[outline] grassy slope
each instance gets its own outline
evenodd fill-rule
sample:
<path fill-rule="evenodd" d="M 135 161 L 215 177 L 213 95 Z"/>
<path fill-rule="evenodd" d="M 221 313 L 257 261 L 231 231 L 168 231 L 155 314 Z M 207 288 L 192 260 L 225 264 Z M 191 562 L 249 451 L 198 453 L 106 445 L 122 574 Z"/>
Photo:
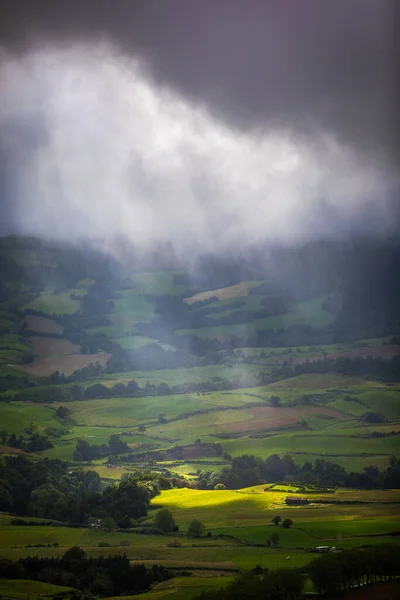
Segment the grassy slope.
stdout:
<path fill-rule="evenodd" d="M 45 452 L 47 456 L 71 459 L 77 438 L 84 437 L 92 443 L 106 443 L 110 434 L 129 430 L 136 435 L 124 437 L 133 450 L 140 451 L 143 444 L 159 449 L 175 444 L 192 443 L 199 436 L 205 441 L 219 441 L 233 456 L 244 453 L 267 457 L 273 453 L 291 452 L 297 462 L 324 457 L 344 465 L 349 470 L 359 470 L 372 463 L 385 468 L 389 454 L 399 454 L 399 436 L 369 439 L 366 434 L 396 430 L 400 423 L 398 387 L 337 375 L 305 375 L 267 386 L 228 392 L 134 399 L 128 398 L 69 403 L 75 423 L 68 425 L 69 432 L 51 449 Z M 260 561 L 260 548 L 241 546 L 234 540 L 216 538 L 221 532 L 251 543 L 263 542 L 276 529 L 269 521 L 278 511 L 296 522 L 290 531 L 279 529 L 281 549 L 263 549 L 264 566 L 302 566 L 313 556 L 299 549 L 326 543 L 347 547 L 396 540 L 384 534 L 399 530 L 398 504 L 386 504 L 400 501 L 398 492 L 367 492 L 339 491 L 338 496 L 343 499 L 376 499 L 374 505 L 288 508 L 282 503 L 286 492 L 265 493 L 259 488 L 240 491 L 206 492 L 183 489 L 167 491 L 154 500 L 154 511 L 150 511 L 149 522 L 160 505 L 170 507 L 182 532 L 193 517 L 201 518 L 213 537 L 199 540 L 181 538 L 183 548 L 170 548 L 167 544 L 174 539 L 167 536 L 146 536 L 60 527 L 13 527 L 4 523 L 0 540 L 0 556 L 17 558 L 21 555 L 51 556 L 74 544 L 82 545 L 91 555 L 107 555 L 113 552 L 126 552 L 132 560 L 165 561 L 165 564 L 253 567 Z M 193 293 L 185 286 L 177 286 L 173 280 L 175 272 L 134 274 L 130 277 L 136 288 L 122 291 L 122 299 L 116 299 L 109 326 L 94 329 L 90 332 L 102 331 L 126 348 L 137 348 L 154 340 L 135 335 L 135 323 L 156 318 L 155 306 L 145 299 L 146 294 L 156 295 Z M 245 355 L 259 354 L 264 350 L 266 356 L 252 365 L 241 364 L 232 369 L 222 365 L 202 368 L 115 374 L 96 381 L 109 385 L 134 379 L 142 385 L 164 381 L 170 384 L 208 380 L 240 374 L 251 382 L 253 374 L 283 360 L 298 359 L 351 349 L 348 345 L 297 348 L 243 349 Z M 275 425 L 264 438 L 257 439 L 245 433 L 252 416 L 245 404 L 269 398 L 272 394 L 279 396 L 284 407 L 297 402 L 305 395 L 317 396 L 321 409 L 319 414 L 310 414 L 304 406 L 299 408 L 299 418 L 305 418 L 310 429 L 291 431 Z M 215 337 L 243 335 L 262 329 L 286 328 L 294 324 L 309 324 L 317 328 L 332 322 L 333 316 L 322 309 L 323 297 L 293 307 L 287 314 L 278 317 L 259 319 L 242 326 L 220 326 L 180 332 Z M 42 405 L 12 403 L 1 405 L 2 425 L 8 431 L 18 433 L 32 421 L 40 428 L 61 425 L 54 418 L 54 411 Z M 49 288 L 28 305 L 51 314 L 71 313 L 79 308 L 79 302 L 69 299 L 69 293 L 84 294 L 90 280 L 77 283 L 78 289 L 56 294 Z M 201 578 L 169 581 L 147 597 L 187 598 L 204 587 Z M 191 463 L 170 462 L 166 467 L 186 473 L 205 467 L 214 470 L 222 467 L 210 459 Z M 15 360 L 26 347 L 12 334 L 2 339 L 5 359 Z M 360 418 L 368 410 L 380 411 L 390 422 L 384 425 L 369 425 Z M 95 468 L 105 480 L 116 479 L 129 470 L 127 465 L 113 471 L 98 463 Z M 164 427 L 155 422 L 161 412 L 169 420 L 185 413 L 212 408 L 220 410 L 170 421 Z M 215 437 L 231 424 L 242 425 L 241 438 L 225 440 Z M 62 332 L 58 323 L 36 317 L 37 332 L 51 330 L 56 333 Z M 240 299 L 249 311 L 260 310 L 260 297 L 246 296 Z M 214 305 L 227 307 L 225 312 L 211 316 L 216 320 L 233 312 L 230 300 L 220 300 Z M 340 413 L 329 419 L 321 416 L 326 407 Z M 140 422 L 148 427 L 145 435 L 136 434 Z M 56 353 L 43 348 L 41 354 L 62 354 L 61 346 Z M 99 548 L 98 544 L 106 541 L 116 548 Z M 11 323 L 5 314 L 2 318 L 6 328 Z M 40 543 L 46 548 L 27 548 Z M 345 395 L 353 396 L 356 400 L 346 401 Z M 46 547 L 57 542 L 61 548 Z M 290 552 L 290 562 L 285 561 Z"/>
<path fill-rule="evenodd" d="M 200 329 L 186 329 L 178 330 L 176 333 L 180 335 L 197 335 L 202 338 L 218 338 L 222 339 L 234 335 L 246 337 L 264 329 L 285 329 L 293 325 L 309 325 L 319 328 L 332 322 L 334 318 L 332 314 L 325 311 L 322 306 L 326 296 L 302 303 L 293 307 L 288 313 L 275 317 L 268 317 L 257 319 L 243 325 L 218 325 L 214 327 L 207 327 Z"/>
<path fill-rule="evenodd" d="M 29 600 L 38 600 L 43 597 L 50 598 L 57 595 L 62 595 L 63 598 L 68 598 L 76 592 L 73 588 L 45 583 L 37 581 L 21 580 L 0 580 L 0 595 L 15 600 L 25 600 L 29 597 Z"/>

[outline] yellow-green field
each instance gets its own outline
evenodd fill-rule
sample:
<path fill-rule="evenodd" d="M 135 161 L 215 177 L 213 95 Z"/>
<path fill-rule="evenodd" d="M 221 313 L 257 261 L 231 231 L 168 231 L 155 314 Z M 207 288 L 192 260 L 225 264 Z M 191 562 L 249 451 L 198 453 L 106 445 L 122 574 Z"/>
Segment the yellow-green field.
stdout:
<path fill-rule="evenodd" d="M 223 571 L 228 574 L 232 570 L 253 568 L 259 562 L 261 552 L 264 565 L 271 568 L 306 565 L 315 556 L 308 550 L 322 544 L 347 548 L 385 542 L 396 543 L 396 536 L 390 534 L 400 531 L 400 490 L 374 491 L 340 490 L 320 498 L 344 501 L 358 500 L 369 504 L 315 504 L 299 507 L 288 507 L 285 503 L 286 491 L 264 491 L 264 485 L 235 491 L 204 491 L 185 488 L 164 491 L 152 501 L 152 507 L 144 524 L 150 525 L 160 507 L 170 509 L 180 530 L 176 535 L 148 535 L 91 529 L 49 526 L 15 526 L 10 524 L 11 516 L 1 515 L 2 534 L 0 540 L 0 557 L 16 559 L 21 556 L 37 555 L 42 557 L 62 555 L 68 547 L 79 545 L 90 555 L 95 556 L 124 553 L 134 562 L 158 563 L 173 568 L 189 568 L 195 571 L 207 569 Z M 193 518 L 199 518 L 206 527 L 204 537 L 194 538 L 185 535 L 186 528 Z M 290 517 L 293 521 L 292 527 L 286 530 L 271 523 L 272 517 L 278 514 L 283 518 Z M 278 547 L 267 547 L 267 541 L 274 532 L 280 533 Z M 315 502 L 315 495 L 309 494 L 309 499 Z M 261 550 L 255 544 L 265 545 Z M 108 543 L 108 548 L 98 545 Z"/>

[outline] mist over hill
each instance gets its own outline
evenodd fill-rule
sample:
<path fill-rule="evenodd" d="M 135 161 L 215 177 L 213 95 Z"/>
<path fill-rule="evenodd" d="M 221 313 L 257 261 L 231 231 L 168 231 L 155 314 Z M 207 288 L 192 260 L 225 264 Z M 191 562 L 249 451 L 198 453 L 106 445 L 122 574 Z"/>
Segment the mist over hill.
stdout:
<path fill-rule="evenodd" d="M 196 322 L 196 327 L 206 326 L 208 317 L 202 320 L 199 315 L 216 309 L 202 307 L 202 301 L 191 305 L 185 304 L 184 299 L 197 293 L 224 288 L 248 281 L 255 281 L 247 298 L 261 299 L 260 312 L 243 311 L 243 298 L 225 299 L 225 311 L 231 306 L 234 314 L 229 318 L 215 323 L 236 325 L 250 323 L 260 317 L 286 313 L 292 306 L 319 298 L 325 298 L 325 308 L 331 316 L 331 323 L 323 328 L 329 341 L 342 341 L 356 337 L 375 337 L 397 332 L 399 327 L 400 296 L 399 273 L 400 244 L 397 238 L 382 241 L 364 238 L 337 242 L 315 242 L 295 248 L 272 248 L 260 246 L 230 254 L 201 254 L 195 262 L 183 262 L 167 251 L 135 254 L 135 248 L 126 248 L 126 253 L 121 259 L 88 246 L 57 244 L 33 238 L 19 238 L 11 235 L 0 241 L 2 294 L 2 301 L 9 310 L 19 310 L 28 303 L 29 294 L 40 294 L 50 287 L 56 293 L 68 293 L 78 287 L 80 280 L 89 279 L 107 287 L 110 299 L 115 292 L 136 287 L 130 277 L 139 272 L 169 273 L 181 291 L 177 295 L 167 288 L 154 291 L 151 284 L 146 288 L 147 300 L 155 303 L 159 318 L 154 327 L 177 329 L 188 329 Z M 81 295 L 76 305 L 77 313 L 84 311 Z M 269 299 L 275 300 L 276 307 L 272 309 Z M 44 312 L 57 313 L 49 308 Z M 152 326 L 143 324 L 143 330 Z"/>

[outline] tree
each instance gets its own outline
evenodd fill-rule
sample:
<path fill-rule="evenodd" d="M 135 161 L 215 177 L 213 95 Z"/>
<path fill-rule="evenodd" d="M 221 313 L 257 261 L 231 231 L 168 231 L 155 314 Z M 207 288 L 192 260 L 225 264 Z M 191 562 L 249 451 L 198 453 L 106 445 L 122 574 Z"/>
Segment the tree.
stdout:
<path fill-rule="evenodd" d="M 164 424 L 168 421 L 167 420 L 164 414 L 160 414 L 158 418 L 158 423 L 160 424 Z"/>
<path fill-rule="evenodd" d="M 72 563 L 82 561 L 86 556 L 86 555 L 85 551 L 78 546 L 74 546 L 70 548 L 63 554 L 62 561 L 66 563 Z"/>
<path fill-rule="evenodd" d="M 273 407 L 277 407 L 280 406 L 280 397 L 272 395 L 270 399 L 271 404 Z"/>
<path fill-rule="evenodd" d="M 121 453 L 129 451 L 129 447 L 127 443 L 122 441 L 120 437 L 116 434 L 114 434 L 110 436 L 109 441 L 109 448 L 112 455 L 121 454 Z"/>
<path fill-rule="evenodd" d="M 273 517 L 272 521 L 276 527 L 277 526 L 279 525 L 279 524 L 282 520 L 280 516 L 275 516 L 276 517 Z"/>
<path fill-rule="evenodd" d="M 146 427 L 142 424 L 140 424 L 138 428 L 139 433 L 145 433 L 146 431 Z"/>
<path fill-rule="evenodd" d="M 293 523 L 292 519 L 288 518 L 285 518 L 282 523 L 282 527 L 288 530 Z"/>
<path fill-rule="evenodd" d="M 214 490 L 226 490 L 226 488 L 225 484 L 221 483 L 219 483 L 214 486 Z"/>
<path fill-rule="evenodd" d="M 55 416 L 56 414 L 56 417 L 63 419 L 70 415 L 71 414 L 71 410 L 68 408 L 64 406 L 59 406 L 56 411 Z"/>
<path fill-rule="evenodd" d="M 107 517 L 102 520 L 102 528 L 110 531 L 116 528 L 117 524 L 115 520 L 111 517 Z"/>
<path fill-rule="evenodd" d="M 31 506 L 35 516 L 58 519 L 62 518 L 66 507 L 65 503 L 66 499 L 65 495 L 61 492 L 53 485 L 49 483 L 46 483 L 33 490 L 31 494 Z"/>
<path fill-rule="evenodd" d="M 279 542 L 280 538 L 279 533 L 275 532 L 273 532 L 271 536 L 271 540 L 275 547 L 276 546 L 280 543 Z"/>
<path fill-rule="evenodd" d="M 154 521 L 154 527 L 162 530 L 166 532 L 170 532 L 174 530 L 175 525 L 175 521 L 171 512 L 167 509 L 161 509 L 157 514 Z"/>
<path fill-rule="evenodd" d="M 204 532 L 205 528 L 205 526 L 197 519 L 193 519 L 189 525 L 188 527 L 187 534 L 193 536 L 198 537 Z"/>

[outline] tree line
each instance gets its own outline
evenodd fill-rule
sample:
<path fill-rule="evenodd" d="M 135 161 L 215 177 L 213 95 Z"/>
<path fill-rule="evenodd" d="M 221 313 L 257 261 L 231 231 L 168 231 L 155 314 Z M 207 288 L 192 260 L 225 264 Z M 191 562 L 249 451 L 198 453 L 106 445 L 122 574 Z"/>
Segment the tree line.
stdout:
<path fill-rule="evenodd" d="M 232 459 L 231 465 L 224 467 L 218 471 L 203 470 L 198 476 L 197 485 L 198 489 L 213 489 L 217 486 L 223 486 L 230 489 L 239 489 L 270 482 L 277 482 L 291 480 L 307 485 L 316 485 L 326 488 L 345 487 L 365 489 L 400 489 L 400 461 L 395 456 L 391 456 L 389 465 L 383 472 L 374 466 L 367 467 L 360 473 L 353 472 L 349 473 L 339 464 L 321 459 L 317 459 L 313 465 L 309 460 L 300 466 L 295 463 L 291 456 L 287 454 L 281 457 L 275 454 L 264 459 L 251 455 L 243 455 Z"/>
<path fill-rule="evenodd" d="M 129 381 L 126 385 L 122 383 L 117 383 L 110 387 L 100 383 L 96 383 L 86 387 L 75 384 L 65 385 L 74 381 L 73 376 L 68 377 L 56 372 L 47 380 L 53 385 L 44 385 L 30 386 L 17 393 L 0 396 L 0 401 L 4 402 L 19 401 L 25 401 L 43 403 L 78 401 L 118 397 L 140 397 L 174 395 L 193 393 L 203 393 L 243 388 L 249 385 L 249 380 L 243 380 L 238 376 L 231 379 L 217 378 L 211 381 L 193 382 L 187 382 L 183 384 L 170 385 L 162 381 L 158 385 L 148 382 L 141 388 L 135 380 Z"/>
<path fill-rule="evenodd" d="M 131 565 L 126 555 L 107 556 L 94 558 L 88 557 L 82 549 L 76 546 L 66 551 L 61 558 L 43 558 L 33 557 L 21 558 L 17 563 L 4 559 L 0 561 L 0 577 L 4 579 L 28 579 L 45 582 L 57 585 L 72 587 L 85 593 L 103 596 L 135 594 L 148 591 L 153 584 L 169 579 L 173 576 L 162 566 L 154 565 L 148 569 L 143 565 Z"/>

